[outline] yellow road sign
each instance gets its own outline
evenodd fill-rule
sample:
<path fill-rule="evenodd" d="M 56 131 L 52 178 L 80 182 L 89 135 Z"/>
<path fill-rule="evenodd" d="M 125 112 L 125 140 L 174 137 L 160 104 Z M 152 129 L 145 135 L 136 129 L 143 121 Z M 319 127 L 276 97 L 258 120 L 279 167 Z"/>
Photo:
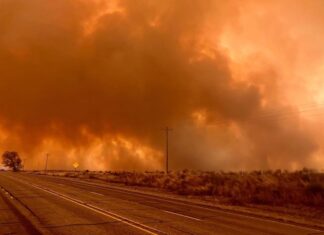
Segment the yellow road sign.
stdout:
<path fill-rule="evenodd" d="M 78 162 L 74 162 L 76 163 L 73 163 L 73 166 L 76 170 L 79 166 L 79 163 Z"/>

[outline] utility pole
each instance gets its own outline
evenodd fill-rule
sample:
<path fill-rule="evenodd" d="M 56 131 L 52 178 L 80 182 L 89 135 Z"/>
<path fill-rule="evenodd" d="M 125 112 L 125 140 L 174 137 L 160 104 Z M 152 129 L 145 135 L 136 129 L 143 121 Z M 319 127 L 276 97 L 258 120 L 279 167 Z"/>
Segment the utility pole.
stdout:
<path fill-rule="evenodd" d="M 26 170 L 26 158 L 21 159 L 23 160 L 23 170 Z"/>
<path fill-rule="evenodd" d="M 49 153 L 47 153 L 46 156 L 45 171 L 45 175 L 47 171 L 47 167 L 48 161 Z"/>
<path fill-rule="evenodd" d="M 164 128 L 166 129 L 162 129 L 165 131 L 166 137 L 166 166 L 165 164 L 166 170 L 167 175 L 169 171 L 169 161 L 168 163 L 169 159 L 169 132 L 173 130 L 172 129 L 168 127 Z"/>

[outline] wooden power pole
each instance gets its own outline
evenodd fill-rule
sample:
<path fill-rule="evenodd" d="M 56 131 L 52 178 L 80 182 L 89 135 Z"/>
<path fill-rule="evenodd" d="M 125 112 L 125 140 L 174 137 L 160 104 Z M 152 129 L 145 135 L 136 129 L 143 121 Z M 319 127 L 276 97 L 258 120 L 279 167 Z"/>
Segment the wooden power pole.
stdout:
<path fill-rule="evenodd" d="M 170 172 L 169 171 L 169 132 L 173 130 L 172 129 L 168 127 L 167 126 L 164 130 L 166 135 L 166 166 L 165 164 L 166 169 L 166 173 Z"/>
<path fill-rule="evenodd" d="M 47 153 L 46 156 L 45 169 L 45 173 L 46 175 L 48 162 L 49 153 Z"/>

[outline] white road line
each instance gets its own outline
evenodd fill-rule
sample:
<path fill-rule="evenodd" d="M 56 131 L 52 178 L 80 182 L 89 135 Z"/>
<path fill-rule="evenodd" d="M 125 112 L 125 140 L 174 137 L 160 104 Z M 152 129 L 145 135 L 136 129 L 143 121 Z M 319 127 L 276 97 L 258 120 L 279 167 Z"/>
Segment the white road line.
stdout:
<path fill-rule="evenodd" d="M 322 233 L 323 231 L 321 230 L 309 227 L 291 223 L 283 222 L 274 219 L 268 218 L 270 219 L 257 217 L 258 215 L 252 216 L 254 215 L 249 215 L 243 214 L 239 212 L 234 212 L 226 211 L 226 209 L 218 208 L 206 208 L 208 207 L 192 204 L 189 205 L 187 202 L 174 201 L 170 198 L 164 198 L 139 192 L 134 192 L 128 189 L 124 189 L 116 188 L 108 186 L 104 186 L 100 185 L 99 187 L 104 188 L 117 192 L 122 192 L 126 194 L 134 195 L 135 194 L 139 194 L 147 198 L 155 198 L 162 201 L 174 203 L 180 205 L 188 206 L 201 209 L 206 210 L 213 212 L 223 213 L 228 215 L 240 217 L 266 222 L 292 227 L 300 229 L 304 229 L 313 232 L 318 232 Z M 96 186 L 96 184 L 86 182 L 82 182 L 75 180 L 69 179 L 67 180 L 74 182 L 85 185 Z"/>
<path fill-rule="evenodd" d="M 202 220 L 194 217 L 193 217 L 178 213 L 165 210 L 162 210 L 167 213 L 176 215 L 187 218 L 198 221 L 200 221 Z"/>
<path fill-rule="evenodd" d="M 102 196 L 104 196 L 104 194 L 94 192 L 90 192 L 90 193 Z"/>
<path fill-rule="evenodd" d="M 120 215 L 114 213 L 97 207 L 93 205 L 89 204 L 86 203 L 77 199 L 70 197 L 66 195 L 55 192 L 46 188 L 44 188 L 34 184 L 28 184 L 33 187 L 66 200 L 96 212 L 105 216 L 126 224 L 149 234 L 154 235 L 165 234 L 165 233 L 154 228 L 152 228 L 143 224 L 124 217 Z"/>
<path fill-rule="evenodd" d="M 208 207 L 193 204 L 189 205 L 189 203 L 177 201 L 179 200 L 174 201 L 170 198 L 163 198 L 158 196 L 150 195 L 144 193 L 136 192 L 126 189 L 115 188 L 108 186 L 104 186 L 100 185 L 100 187 L 105 188 L 109 190 L 120 192 L 122 191 L 124 193 L 133 195 L 135 194 L 139 194 L 145 197 L 149 197 L 154 199 L 155 196 L 158 200 L 169 202 L 186 206 L 189 206 L 214 212 L 223 213 L 228 215 L 246 218 L 250 219 L 255 220 L 276 224 L 303 229 L 307 230 L 311 232 L 324 232 L 321 230 L 309 227 L 291 223 L 283 222 L 276 220 L 264 218 L 257 217 L 257 214 L 256 216 L 243 214 L 242 213 L 230 212 L 220 208 L 206 208 Z M 83 182 L 71 179 L 62 179 L 62 180 L 75 182 L 80 184 L 93 186 L 97 186 L 97 185 L 93 183 Z M 11 177 L 6 176 L 6 177 L 11 178 Z"/>

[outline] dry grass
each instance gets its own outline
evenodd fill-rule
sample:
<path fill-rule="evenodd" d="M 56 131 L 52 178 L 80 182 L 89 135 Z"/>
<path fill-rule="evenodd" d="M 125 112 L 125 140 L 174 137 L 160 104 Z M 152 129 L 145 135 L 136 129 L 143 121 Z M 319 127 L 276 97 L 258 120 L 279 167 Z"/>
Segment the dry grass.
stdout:
<path fill-rule="evenodd" d="M 133 172 L 91 172 L 87 171 L 73 172 L 49 172 L 48 174 L 71 177 L 96 179 L 113 183 L 118 183 L 133 186 L 153 187 L 182 195 L 213 197 L 222 202 L 241 205 L 248 204 L 271 205 L 281 206 L 294 205 L 320 208 L 324 208 L 324 174 L 306 169 L 301 171 L 291 172 L 277 170 L 277 171 L 230 172 L 211 172 L 193 171 L 183 170 L 185 171 L 172 172 L 167 175 L 162 172 L 147 172 L 143 173 Z"/>

